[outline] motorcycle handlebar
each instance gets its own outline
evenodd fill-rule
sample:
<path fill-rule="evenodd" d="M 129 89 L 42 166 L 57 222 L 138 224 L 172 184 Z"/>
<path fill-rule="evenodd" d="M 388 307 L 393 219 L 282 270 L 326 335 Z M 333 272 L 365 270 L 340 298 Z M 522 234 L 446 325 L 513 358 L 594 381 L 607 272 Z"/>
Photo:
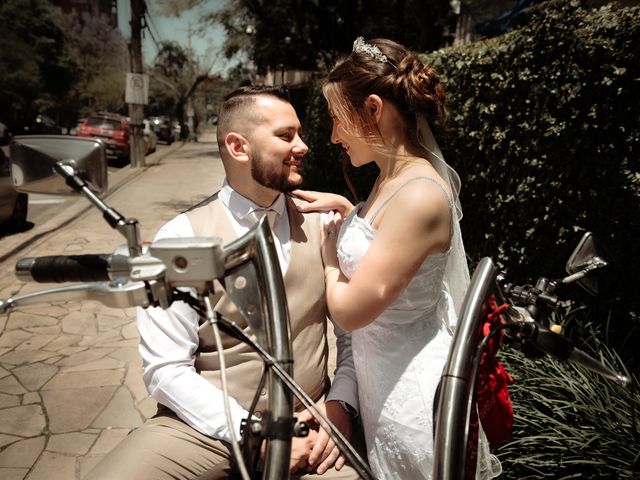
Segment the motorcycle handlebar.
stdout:
<path fill-rule="evenodd" d="M 522 340 L 529 342 L 542 354 L 549 354 L 562 361 L 568 361 L 582 366 L 602 376 L 611 380 L 624 387 L 628 386 L 631 381 L 629 377 L 619 374 L 601 362 L 592 357 L 575 346 L 571 340 L 563 335 L 554 332 L 548 329 L 534 318 L 528 309 L 520 309 L 518 313 L 526 315 L 529 320 L 524 322 L 518 321 L 513 325 L 517 325 L 518 337 Z M 527 352 L 523 344 L 520 349 L 527 356 L 537 357 L 531 355 L 533 352 Z M 499 284 L 495 286 L 500 290 Z"/>
<path fill-rule="evenodd" d="M 537 330 L 532 340 L 535 345 L 544 352 L 552 355 L 562 361 L 569 361 L 582 366 L 609 379 L 622 386 L 627 386 L 630 382 L 629 378 L 616 372 L 601 362 L 592 357 L 575 346 L 572 341 L 562 335 L 553 332 L 541 326 L 537 325 Z"/>
<path fill-rule="evenodd" d="M 22 258 L 15 264 L 16 276 L 23 281 L 33 281 L 41 283 L 89 282 L 110 281 L 109 273 L 112 261 L 113 255 L 109 254 L 86 254 L 84 255 L 63 255 Z"/>

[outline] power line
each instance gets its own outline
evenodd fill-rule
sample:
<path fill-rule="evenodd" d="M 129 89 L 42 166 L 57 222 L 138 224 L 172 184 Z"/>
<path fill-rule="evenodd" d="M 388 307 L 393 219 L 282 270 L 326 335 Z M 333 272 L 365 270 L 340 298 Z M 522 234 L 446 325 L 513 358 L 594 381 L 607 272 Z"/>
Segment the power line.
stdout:
<path fill-rule="evenodd" d="M 162 43 L 162 39 L 160 34 L 160 30 L 157 27 L 154 21 L 146 2 L 145 3 L 144 17 L 145 23 L 145 28 L 148 30 L 157 51 L 161 50 L 160 49 L 160 43 Z M 153 30 L 155 30 L 155 36 L 153 31 Z"/>
<path fill-rule="evenodd" d="M 157 31 L 157 29 L 150 20 L 150 18 L 146 12 L 143 18 L 144 18 L 144 27 L 149 33 L 158 51 L 160 48 L 159 42 L 156 39 L 152 30 L 151 26 Z"/>
<path fill-rule="evenodd" d="M 156 36 L 160 37 L 160 31 L 156 25 L 149 11 L 146 11 L 145 16 L 146 17 L 148 21 L 150 26 L 155 30 L 156 34 Z"/>

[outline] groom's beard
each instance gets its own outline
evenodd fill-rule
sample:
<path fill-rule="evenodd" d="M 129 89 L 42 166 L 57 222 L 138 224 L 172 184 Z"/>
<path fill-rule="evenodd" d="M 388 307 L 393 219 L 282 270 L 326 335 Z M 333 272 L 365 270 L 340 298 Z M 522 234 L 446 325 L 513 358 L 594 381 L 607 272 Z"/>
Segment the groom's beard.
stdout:
<path fill-rule="evenodd" d="M 289 179 L 289 175 L 282 170 L 282 164 L 278 165 L 271 164 L 263 159 L 261 155 L 256 153 L 252 161 L 251 170 L 252 178 L 261 185 L 270 189 L 286 193 L 290 192 L 300 187 L 302 183 L 302 179 L 295 181 Z"/>

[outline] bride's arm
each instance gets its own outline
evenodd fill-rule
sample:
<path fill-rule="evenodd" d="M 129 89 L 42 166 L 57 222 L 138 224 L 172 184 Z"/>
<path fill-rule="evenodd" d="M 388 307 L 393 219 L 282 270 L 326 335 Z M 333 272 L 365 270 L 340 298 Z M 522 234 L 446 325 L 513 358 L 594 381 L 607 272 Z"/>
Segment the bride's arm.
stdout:
<path fill-rule="evenodd" d="M 370 323 L 389 307 L 405 288 L 422 264 L 427 255 L 444 251 L 448 245 L 450 233 L 450 213 L 447 201 L 439 190 L 407 186 L 387 205 L 382 213 L 374 239 L 350 280 L 343 275 L 339 268 L 335 253 L 335 235 L 330 230 L 325 237 L 325 277 L 328 306 L 332 317 L 343 329 L 350 331 L 363 327 Z"/>
<path fill-rule="evenodd" d="M 305 200 L 309 203 L 298 206 L 298 210 L 304 213 L 314 211 L 338 211 L 344 219 L 349 215 L 354 207 L 349 201 L 348 199 L 340 195 L 332 193 L 297 189 L 291 193 Z"/>

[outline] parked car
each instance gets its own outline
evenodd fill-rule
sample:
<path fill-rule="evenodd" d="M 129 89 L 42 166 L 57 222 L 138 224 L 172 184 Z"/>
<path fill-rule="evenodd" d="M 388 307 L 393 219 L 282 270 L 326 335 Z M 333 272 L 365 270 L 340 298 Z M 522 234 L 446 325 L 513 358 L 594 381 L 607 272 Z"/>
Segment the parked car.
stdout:
<path fill-rule="evenodd" d="M 157 142 L 158 138 L 150 120 L 144 119 L 143 121 L 144 125 L 144 129 L 143 133 L 144 139 L 145 155 L 152 153 L 156 151 Z"/>
<path fill-rule="evenodd" d="M 8 157 L 5 153 L 4 149 L 0 148 L 0 224 L 3 227 L 15 228 L 20 226 L 25 223 L 27 217 L 28 207 L 28 195 L 25 193 L 19 193 L 14 188 L 11 176 L 11 169 Z"/>
<path fill-rule="evenodd" d="M 77 132 L 80 126 L 81 125 L 85 123 L 87 119 L 87 117 L 79 117 L 75 125 L 70 128 L 69 127 L 68 134 L 71 135 L 77 135 Z"/>
<path fill-rule="evenodd" d="M 106 146 L 106 154 L 108 159 L 116 160 L 120 164 L 125 164 L 129 162 L 129 154 L 130 150 L 129 143 L 130 132 L 126 117 L 114 113 L 104 112 L 98 112 L 87 117 L 84 123 L 80 124 L 76 130 L 76 135 L 83 137 L 92 137 L 102 139 Z"/>
<path fill-rule="evenodd" d="M 43 114 L 37 114 L 34 118 L 24 119 L 17 122 L 12 125 L 11 132 L 14 135 L 20 135 L 53 134 L 58 135 L 62 134 L 62 129 L 56 122 L 56 121 L 47 115 Z"/>
<path fill-rule="evenodd" d="M 158 138 L 158 140 L 170 145 L 174 140 L 174 133 L 172 129 L 172 124 L 171 119 L 167 116 L 157 116 L 149 118 L 153 126 Z"/>

